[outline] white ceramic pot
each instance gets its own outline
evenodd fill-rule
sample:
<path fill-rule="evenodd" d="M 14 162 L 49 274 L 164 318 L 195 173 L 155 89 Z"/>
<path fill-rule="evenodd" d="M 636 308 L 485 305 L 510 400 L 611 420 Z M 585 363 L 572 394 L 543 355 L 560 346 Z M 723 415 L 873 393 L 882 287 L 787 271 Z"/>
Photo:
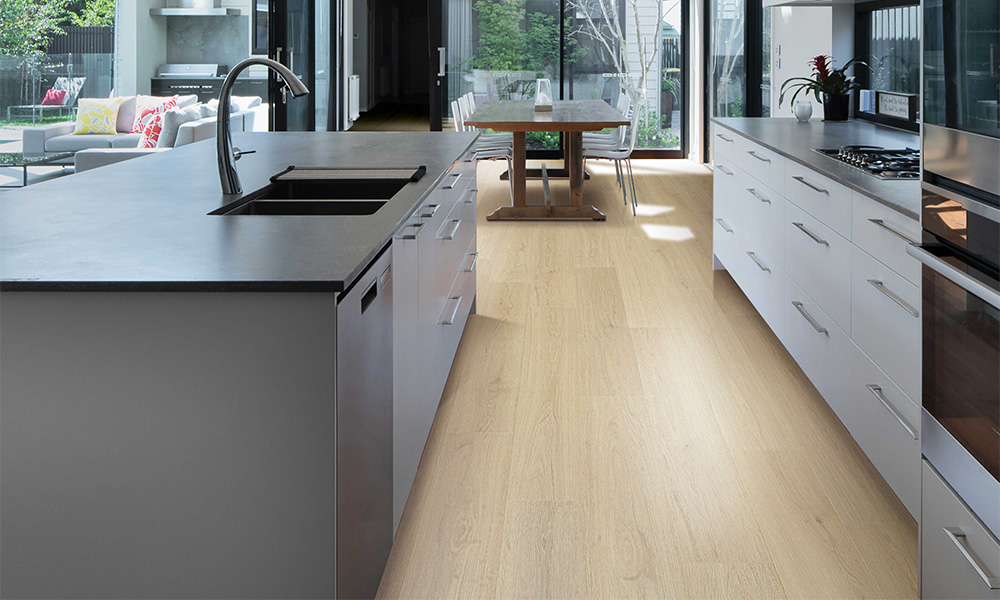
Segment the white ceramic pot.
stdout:
<path fill-rule="evenodd" d="M 813 110 L 811 102 L 807 101 L 797 101 L 793 109 L 793 113 L 799 122 L 807 122 L 812 115 Z"/>

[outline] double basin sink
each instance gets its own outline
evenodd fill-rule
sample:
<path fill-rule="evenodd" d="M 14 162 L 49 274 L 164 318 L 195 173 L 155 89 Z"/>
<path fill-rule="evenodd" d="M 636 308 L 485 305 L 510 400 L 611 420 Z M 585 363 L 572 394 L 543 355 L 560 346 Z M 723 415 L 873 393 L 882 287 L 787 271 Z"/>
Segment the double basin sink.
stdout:
<path fill-rule="evenodd" d="M 271 185 L 209 214 L 228 216 L 365 216 L 374 214 L 405 186 L 420 179 L 426 171 L 421 169 L 290 169 L 271 178 Z"/>

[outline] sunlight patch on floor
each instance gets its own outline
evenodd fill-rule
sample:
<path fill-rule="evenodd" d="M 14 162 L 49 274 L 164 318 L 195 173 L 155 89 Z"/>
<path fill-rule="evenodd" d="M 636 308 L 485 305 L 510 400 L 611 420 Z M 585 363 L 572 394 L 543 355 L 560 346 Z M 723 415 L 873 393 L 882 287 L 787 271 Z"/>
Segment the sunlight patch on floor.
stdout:
<path fill-rule="evenodd" d="M 636 207 L 636 216 L 649 217 L 659 216 L 675 210 L 675 207 L 671 206 L 652 205 L 644 204 L 638 204 Z"/>
<path fill-rule="evenodd" d="M 694 239 L 694 234 L 690 228 L 685 226 L 647 224 L 644 224 L 640 226 L 649 239 L 680 242 Z"/>

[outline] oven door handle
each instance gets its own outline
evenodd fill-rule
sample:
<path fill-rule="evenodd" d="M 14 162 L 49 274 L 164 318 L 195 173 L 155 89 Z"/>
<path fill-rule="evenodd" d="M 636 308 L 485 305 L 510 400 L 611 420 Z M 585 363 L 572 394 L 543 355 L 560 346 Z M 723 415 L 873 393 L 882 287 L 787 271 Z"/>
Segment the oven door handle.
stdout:
<path fill-rule="evenodd" d="M 931 253 L 918 244 L 907 245 L 907 253 L 914 257 L 930 269 L 951 281 L 968 292 L 980 298 L 1000 310 L 1000 293 L 975 280 Z"/>

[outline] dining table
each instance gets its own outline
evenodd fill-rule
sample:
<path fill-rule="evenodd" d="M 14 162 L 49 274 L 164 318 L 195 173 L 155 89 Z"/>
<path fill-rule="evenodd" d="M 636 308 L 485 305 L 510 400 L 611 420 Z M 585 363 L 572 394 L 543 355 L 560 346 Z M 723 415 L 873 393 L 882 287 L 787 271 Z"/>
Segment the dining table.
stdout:
<path fill-rule="evenodd" d="M 490 129 L 513 134 L 511 186 L 512 190 L 512 205 L 501 207 L 488 216 L 486 220 L 605 220 L 606 216 L 594 206 L 583 204 L 584 163 L 583 154 L 583 132 L 625 126 L 630 124 L 623 114 L 603 100 L 557 100 L 552 102 L 551 110 L 536 110 L 534 100 L 516 100 L 512 101 L 488 101 L 479 106 L 465 122 L 479 129 Z M 526 166 L 526 133 L 535 131 L 546 132 L 562 131 L 564 139 L 565 170 L 547 170 L 548 177 L 568 177 L 570 186 L 570 205 L 553 205 L 548 202 L 542 205 L 528 205 L 526 180 L 530 177 L 541 177 L 540 170 L 528 170 Z"/>

